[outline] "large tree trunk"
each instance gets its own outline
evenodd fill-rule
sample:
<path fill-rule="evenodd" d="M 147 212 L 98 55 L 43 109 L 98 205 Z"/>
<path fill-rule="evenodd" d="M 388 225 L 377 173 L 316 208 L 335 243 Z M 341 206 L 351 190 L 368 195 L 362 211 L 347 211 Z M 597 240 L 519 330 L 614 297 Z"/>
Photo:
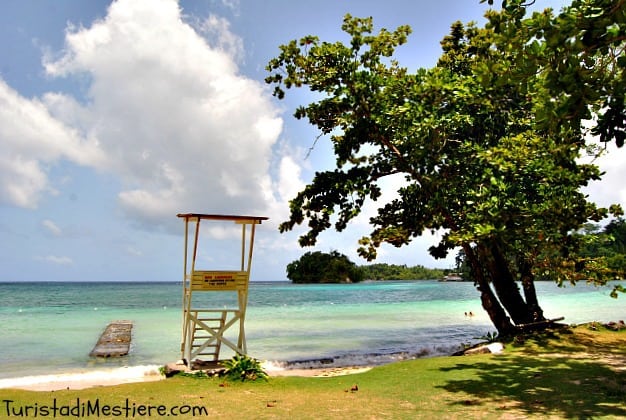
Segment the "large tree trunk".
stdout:
<path fill-rule="evenodd" d="M 488 272 L 499 300 L 513 320 L 515 324 L 524 324 L 532 321 L 532 313 L 523 298 L 512 274 L 507 261 L 500 248 L 496 243 L 490 242 L 489 244 L 478 244 L 478 251 L 481 261 Z"/>
<path fill-rule="evenodd" d="M 533 322 L 544 321 L 545 319 L 542 308 L 539 305 L 534 282 L 534 275 L 533 275 L 530 262 L 523 258 L 519 265 L 519 266 L 524 294 L 529 310 L 533 316 Z"/>
<path fill-rule="evenodd" d="M 483 307 L 488 314 L 499 335 L 504 336 L 509 335 L 514 331 L 514 327 L 506 313 L 493 293 L 488 281 L 485 277 L 479 260 L 471 246 L 465 244 L 463 248 L 471 268 L 473 278 L 477 287 L 481 294 L 481 302 Z"/>

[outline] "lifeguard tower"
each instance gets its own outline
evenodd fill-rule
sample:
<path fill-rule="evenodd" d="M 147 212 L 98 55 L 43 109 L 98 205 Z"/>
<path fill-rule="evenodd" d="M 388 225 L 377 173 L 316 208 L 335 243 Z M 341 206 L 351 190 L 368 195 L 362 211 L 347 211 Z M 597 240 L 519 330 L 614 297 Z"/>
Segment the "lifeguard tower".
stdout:
<path fill-rule="evenodd" d="M 220 361 L 220 353 L 223 344 L 241 356 L 247 353 L 244 324 L 248 295 L 248 289 L 256 225 L 269 218 L 266 217 L 187 213 L 176 215 L 184 220 L 185 230 L 183 293 L 183 318 L 181 347 L 182 357 L 190 369 L 195 361 Z M 212 222 L 223 222 L 241 225 L 241 258 L 238 270 L 198 270 L 196 266 L 201 220 Z M 195 306 L 194 295 L 202 292 L 222 292 L 235 295 L 233 307 L 205 308 Z M 232 327 L 239 329 L 235 333 L 236 339 L 226 337 L 225 332 Z"/>

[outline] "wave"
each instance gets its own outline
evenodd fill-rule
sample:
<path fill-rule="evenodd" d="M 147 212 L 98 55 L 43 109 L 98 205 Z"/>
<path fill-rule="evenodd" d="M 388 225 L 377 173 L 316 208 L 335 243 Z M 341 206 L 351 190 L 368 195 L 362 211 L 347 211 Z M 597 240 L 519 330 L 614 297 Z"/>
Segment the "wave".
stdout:
<path fill-rule="evenodd" d="M 308 359 L 301 359 L 284 361 L 278 360 L 271 360 L 263 362 L 263 368 L 269 371 L 279 371 L 301 369 L 345 368 L 346 367 L 373 366 L 378 366 L 400 361 L 409 360 L 420 358 L 450 355 L 461 349 L 463 346 L 455 345 L 440 345 L 436 346 L 423 347 L 415 351 L 403 351 L 366 353 L 348 353 L 330 357 L 324 357 Z"/>

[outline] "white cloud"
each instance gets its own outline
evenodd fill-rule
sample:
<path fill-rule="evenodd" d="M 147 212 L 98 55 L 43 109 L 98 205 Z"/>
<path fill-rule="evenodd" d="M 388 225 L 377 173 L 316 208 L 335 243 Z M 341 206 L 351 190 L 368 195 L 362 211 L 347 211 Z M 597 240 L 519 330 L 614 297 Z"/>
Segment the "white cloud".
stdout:
<path fill-rule="evenodd" d="M 69 257 L 65 256 L 61 256 L 47 255 L 49 256 L 38 257 L 34 258 L 37 260 L 54 264 L 59 265 L 69 265 L 73 264 L 73 260 Z"/>
<path fill-rule="evenodd" d="M 278 190 L 280 197 L 286 201 L 295 198 L 298 193 L 303 189 L 305 185 L 301 178 L 301 167 L 289 156 L 285 156 L 280 160 L 279 171 L 279 181 Z"/>
<path fill-rule="evenodd" d="M 0 156 L 0 202 L 6 203 L 26 208 L 35 208 L 37 204 L 40 194 L 48 188 L 48 182 L 46 174 L 42 170 L 38 161 L 17 155 L 11 156 L 11 151 L 7 149 L 7 155 Z"/>
<path fill-rule="evenodd" d="M 63 232 L 61 228 L 56 225 L 53 221 L 47 219 L 42 221 L 42 226 L 49 232 L 53 235 L 56 236 L 61 236 Z"/>
<path fill-rule="evenodd" d="M 96 142 L 83 140 L 73 128 L 60 122 L 50 114 L 44 103 L 37 100 L 24 98 L 0 79 L 0 141 L 3 151 L 0 161 L 0 202 L 26 208 L 36 208 L 42 193 L 54 193 L 55 189 L 49 182 L 46 170 L 48 164 L 60 159 L 67 159 L 83 165 L 93 164 L 103 158 Z"/>
<path fill-rule="evenodd" d="M 215 46 L 225 52 L 239 62 L 243 57 L 243 42 L 241 38 L 230 31 L 230 22 L 227 20 L 211 14 L 208 18 L 196 26 L 198 30 L 210 39 L 214 40 Z"/>
<path fill-rule="evenodd" d="M 119 203 L 126 213 L 141 224 L 175 223 L 173 214 L 192 211 L 212 213 L 263 214 L 276 208 L 278 199 L 270 175 L 272 149 L 282 129 L 282 119 L 267 90 L 261 83 L 241 76 L 235 61 L 242 53 L 242 41 L 229 31 L 228 21 L 211 16 L 202 28 L 210 34 L 206 39 L 183 21 L 178 4 L 172 0 L 118 0 L 111 5 L 105 18 L 86 28 L 70 28 L 66 36 L 65 54 L 57 60 L 47 60 L 44 67 L 51 76 L 65 77 L 89 75 L 90 83 L 86 101 L 59 93 L 46 95 L 44 101 L 56 118 L 73 127 L 105 153 L 106 158 L 92 161 L 94 167 L 117 174 L 123 181 L 125 189 L 119 193 Z"/>
<path fill-rule="evenodd" d="M 222 0 L 222 4 L 226 7 L 232 10 L 235 15 L 239 15 L 240 5 L 240 0 Z"/>
<path fill-rule="evenodd" d="M 607 146 L 607 152 L 592 163 L 599 166 L 601 170 L 605 172 L 601 180 L 590 183 L 591 184 L 583 190 L 589 195 L 590 200 L 594 202 L 600 206 L 607 207 L 613 204 L 620 204 L 626 212 L 626 147 L 618 148 L 612 143 Z M 582 159 L 582 161 L 589 162 L 589 159 Z"/>
<path fill-rule="evenodd" d="M 126 249 L 127 254 L 135 257 L 139 257 L 143 256 L 143 252 L 142 251 L 131 246 L 127 246 Z"/>

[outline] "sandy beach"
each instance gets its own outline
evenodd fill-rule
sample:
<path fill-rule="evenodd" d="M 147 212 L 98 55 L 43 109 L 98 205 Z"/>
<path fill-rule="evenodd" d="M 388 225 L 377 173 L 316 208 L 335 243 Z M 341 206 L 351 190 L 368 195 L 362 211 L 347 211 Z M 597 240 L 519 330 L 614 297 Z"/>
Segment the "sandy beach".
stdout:
<path fill-rule="evenodd" d="M 165 378 L 159 372 L 159 366 L 147 366 L 125 367 L 112 369 L 45 375 L 28 376 L 22 377 L 0 379 L 0 389 L 7 388 L 19 389 L 37 391 L 52 391 L 68 389 L 76 390 L 100 386 L 104 386 L 117 385 L 127 383 L 157 381 Z"/>
<path fill-rule="evenodd" d="M 354 367 L 319 368 L 303 369 L 290 369 L 270 371 L 266 372 L 271 376 L 292 376 L 315 377 L 325 377 L 340 376 L 361 373 L 371 370 L 373 366 L 356 366 Z"/>
<path fill-rule="evenodd" d="M 129 383 L 158 381 L 166 379 L 159 371 L 159 366 L 144 366 L 128 367 L 105 370 L 100 370 L 50 375 L 42 375 L 0 379 L 0 389 L 7 388 L 37 391 L 77 390 L 101 386 L 111 386 Z M 357 366 L 351 367 L 314 368 L 306 369 L 282 369 L 278 368 L 268 369 L 267 372 L 270 377 L 291 376 L 316 377 L 329 377 L 361 373 L 370 370 L 373 366 Z"/>

